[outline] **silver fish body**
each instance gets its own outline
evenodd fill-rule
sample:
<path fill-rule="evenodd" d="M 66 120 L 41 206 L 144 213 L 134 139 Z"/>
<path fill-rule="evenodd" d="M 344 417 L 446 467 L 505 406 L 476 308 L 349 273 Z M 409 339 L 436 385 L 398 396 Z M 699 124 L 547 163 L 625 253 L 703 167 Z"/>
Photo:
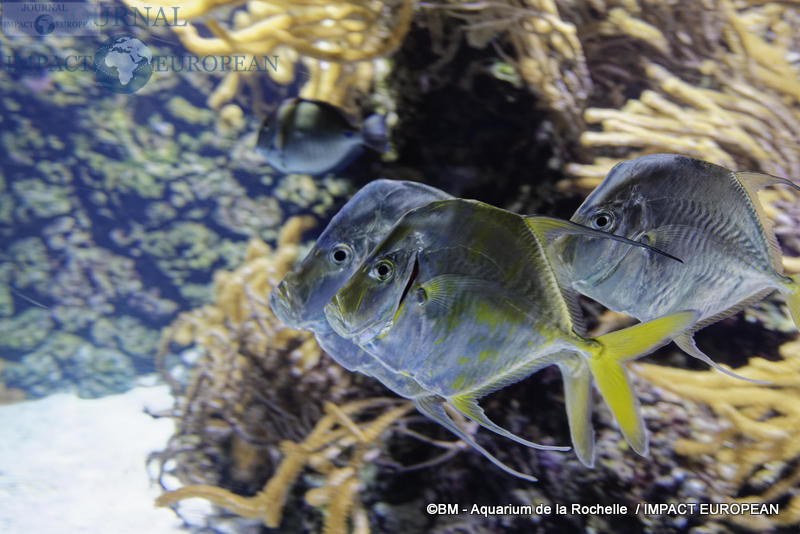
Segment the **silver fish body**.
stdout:
<path fill-rule="evenodd" d="M 488 429 L 527 446 L 542 448 L 505 430 L 486 418 L 476 399 L 518 381 L 548 365 L 557 364 L 562 369 L 571 434 L 580 459 L 590 466 L 593 460 L 592 432 L 588 422 L 590 370 L 635 450 L 647 453 L 646 434 L 621 361 L 649 352 L 683 329 L 695 313 L 681 313 L 593 340 L 575 334 L 575 313 L 563 296 L 545 246 L 551 234 L 576 234 L 611 240 L 611 236 L 563 221 L 540 217 L 523 217 L 479 202 L 455 199 L 431 203 L 406 213 L 325 309 L 329 322 L 336 332 L 355 341 L 394 371 L 408 374 L 425 389 L 447 400 L 455 408 Z"/>
<path fill-rule="evenodd" d="M 411 399 L 420 412 L 445 427 L 500 468 L 513 475 L 528 480 L 536 479 L 505 465 L 477 443 L 474 438 L 455 423 L 444 409 L 442 400 L 422 387 L 408 375 L 391 370 L 379 360 L 348 339 L 341 337 L 332 330 L 323 313 L 323 307 L 349 278 L 364 258 L 390 230 L 393 224 L 407 211 L 435 200 L 451 198 L 448 194 L 435 188 L 412 182 L 376 180 L 363 188 L 353 196 L 329 223 L 306 258 L 292 272 L 288 273 L 276 289 L 270 294 L 270 305 L 277 317 L 289 327 L 311 330 L 322 349 L 348 370 L 355 371 L 374 377 L 400 396 Z"/>
<path fill-rule="evenodd" d="M 572 216 L 573 221 L 650 245 L 682 259 L 682 265 L 647 250 L 621 246 L 617 243 L 569 236 L 560 245 L 559 257 L 568 268 L 574 289 L 611 309 L 646 321 L 680 310 L 690 309 L 698 312 L 698 321 L 687 334 L 676 339 L 677 344 L 690 354 L 730 374 L 711 360 L 694 345 L 691 333 L 736 311 L 748 303 L 775 290 L 790 294 L 790 309 L 797 287 L 793 280 L 782 275 L 780 251 L 758 201 L 756 191 L 767 185 L 792 183 L 782 179 L 758 173 L 738 173 L 710 163 L 675 154 L 658 154 L 640 157 L 617 165 Z"/>
<path fill-rule="evenodd" d="M 319 175 L 340 170 L 359 156 L 365 147 L 384 152 L 386 145 L 386 135 L 384 118 L 378 114 L 368 117 L 361 126 L 356 126 L 341 109 L 326 102 L 296 98 L 284 100 L 273 115 L 264 121 L 260 129 L 256 148 L 264 154 L 269 164 L 279 172 Z"/>
<path fill-rule="evenodd" d="M 546 344 L 545 337 L 532 326 L 539 324 L 542 331 L 560 331 L 565 339 L 572 337 L 572 318 L 561 300 L 554 277 L 544 268 L 544 259 L 535 254 L 534 237 L 517 215 L 471 201 L 454 200 L 415 210 L 413 218 L 403 219 L 404 226 L 396 227 L 393 236 L 406 234 L 388 249 L 378 248 L 370 257 L 382 256 L 380 261 L 365 261 L 362 274 L 373 278 L 381 276 L 381 268 L 392 270 L 396 281 L 389 298 L 383 291 L 358 294 L 358 314 L 364 321 L 334 313 L 328 315 L 329 322 L 341 334 L 381 355 L 381 361 L 396 372 L 407 372 L 428 390 L 445 397 L 486 386 L 498 376 L 511 371 L 518 363 L 508 355 L 530 352 L 528 347 Z M 548 274 L 541 276 L 508 276 L 539 268 Z M 556 350 L 572 346 L 568 340 L 553 339 Z M 519 248 L 521 240 L 527 240 L 531 246 Z M 345 297 L 340 293 L 335 299 L 340 301 Z M 344 324 L 355 324 L 350 330 Z"/>

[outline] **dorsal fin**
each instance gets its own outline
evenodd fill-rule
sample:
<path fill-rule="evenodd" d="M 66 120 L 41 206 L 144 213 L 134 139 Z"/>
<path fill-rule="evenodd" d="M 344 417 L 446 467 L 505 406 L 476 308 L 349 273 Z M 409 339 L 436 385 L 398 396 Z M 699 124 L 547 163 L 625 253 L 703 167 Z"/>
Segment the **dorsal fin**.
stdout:
<path fill-rule="evenodd" d="M 572 320 L 573 331 L 580 335 L 584 335 L 583 317 L 578 298 L 578 294 L 572 287 L 572 281 L 567 273 L 570 267 L 559 260 L 558 254 L 553 254 L 551 246 L 559 237 L 566 235 L 575 235 L 587 238 L 616 240 L 631 246 L 648 249 L 658 254 L 663 255 L 677 261 L 682 262 L 682 260 L 663 251 L 658 248 L 613 234 L 590 228 L 574 222 L 550 217 L 538 216 L 526 216 L 524 218 L 528 226 L 536 236 L 550 265 L 554 266 L 553 270 L 561 288 L 561 293 Z"/>
<path fill-rule="evenodd" d="M 756 172 L 743 171 L 733 173 L 749 198 L 761 225 L 762 235 L 767 243 L 770 256 L 774 268 L 779 274 L 783 274 L 782 253 L 774 233 L 772 221 L 766 215 L 758 197 L 757 192 L 765 187 L 776 185 L 788 185 L 796 190 L 800 191 L 800 187 L 789 180 L 768 174 Z"/>
<path fill-rule="evenodd" d="M 550 291 L 562 297 L 552 304 L 558 307 L 569 329 L 575 332 L 583 329 L 583 319 L 580 313 L 580 308 L 576 306 L 577 297 L 574 292 L 570 293 L 564 289 L 572 287 L 563 283 L 553 267 L 553 262 L 548 251 L 548 239 L 543 235 L 544 229 L 539 227 L 539 217 L 522 217 L 525 223 L 524 227 L 530 231 L 522 238 L 526 241 L 533 241 L 534 245 L 538 252 L 539 259 L 544 265 L 544 269 L 537 265 L 533 266 L 539 270 L 539 275 L 546 280 Z"/>
<path fill-rule="evenodd" d="M 576 235 L 588 238 L 615 240 L 632 246 L 647 249 L 655 253 L 672 259 L 683 264 L 683 260 L 653 246 L 639 242 L 611 233 L 593 229 L 575 222 L 550 217 L 540 216 L 524 216 L 526 221 L 540 239 L 548 246 L 556 239 L 564 235 Z M 550 257 L 549 252 L 546 256 Z"/>

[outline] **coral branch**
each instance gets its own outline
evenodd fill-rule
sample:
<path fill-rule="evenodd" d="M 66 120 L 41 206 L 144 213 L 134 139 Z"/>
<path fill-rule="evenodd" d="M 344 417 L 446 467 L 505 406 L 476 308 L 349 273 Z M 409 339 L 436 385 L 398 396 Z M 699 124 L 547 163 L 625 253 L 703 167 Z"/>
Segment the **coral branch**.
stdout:
<path fill-rule="evenodd" d="M 797 463 L 800 454 L 800 350 L 800 341 L 793 341 L 783 345 L 780 349 L 783 360 L 771 361 L 760 358 L 752 358 L 747 366 L 735 370 L 744 377 L 772 382 L 771 386 L 745 384 L 713 371 L 701 372 L 667 368 L 648 364 L 635 365 L 636 372 L 660 387 L 690 400 L 708 405 L 721 418 L 729 423 L 729 427 L 706 439 L 681 439 L 674 445 L 677 452 L 701 460 L 711 455 L 714 459 L 712 466 L 722 478 L 730 481 L 732 496 L 746 488 L 761 490 L 761 494 L 732 498 L 736 502 L 773 502 L 789 497 L 789 504 L 781 506 L 780 514 L 776 517 L 756 516 L 727 516 L 726 520 L 751 528 L 763 528 L 798 524 L 800 520 L 800 496 L 796 495 L 797 484 L 800 479 L 800 467 Z"/>
<path fill-rule="evenodd" d="M 323 84 L 326 89 L 334 86 L 359 88 L 372 79 L 372 68 L 357 68 L 357 64 L 369 65 L 370 61 L 389 55 L 399 46 L 409 30 L 414 12 L 415 0 L 398 0 L 394 2 L 343 0 L 336 2 L 286 2 L 279 0 L 253 0 L 246 2 L 223 0 L 200 0 L 181 6 L 180 17 L 187 22 L 185 26 L 173 26 L 174 30 L 186 48 L 198 55 L 245 55 L 249 61 L 254 56 L 283 57 L 272 76 L 278 83 L 288 84 L 294 80 L 295 64 L 301 56 L 309 67 L 310 77 L 305 86 L 317 86 L 320 78 L 328 78 Z M 209 99 L 209 106 L 217 108 L 235 96 L 240 76 L 250 75 L 250 71 L 231 71 Z M 314 90 L 314 97 L 345 106 L 349 91 L 340 89 L 330 94 L 326 91 Z M 198 30 L 198 24 L 204 24 L 213 36 L 204 38 Z M 138 0 L 125 0 L 130 7 L 144 7 Z M 244 4 L 244 8 L 229 11 L 222 8 Z M 342 64 L 343 68 L 331 69 L 328 64 Z M 168 1 L 155 7 L 173 7 Z M 232 21 L 226 22 L 216 17 L 230 17 Z M 335 71 L 335 81 L 329 81 Z"/>

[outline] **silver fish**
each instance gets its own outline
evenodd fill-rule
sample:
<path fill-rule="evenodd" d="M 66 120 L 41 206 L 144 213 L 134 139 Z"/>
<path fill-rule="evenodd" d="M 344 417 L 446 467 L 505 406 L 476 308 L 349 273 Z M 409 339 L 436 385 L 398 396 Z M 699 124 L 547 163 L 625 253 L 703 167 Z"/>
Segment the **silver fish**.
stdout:
<path fill-rule="evenodd" d="M 338 334 L 354 341 L 396 372 L 409 375 L 425 389 L 445 399 L 451 406 L 486 428 L 526 446 L 541 448 L 490 421 L 476 400 L 554 363 L 561 368 L 572 440 L 579 458 L 587 465 L 593 464 L 593 434 L 589 420 L 590 376 L 594 378 L 632 447 L 644 455 L 647 451 L 646 432 L 622 362 L 650 352 L 680 332 L 696 317 L 694 312 L 678 313 L 590 340 L 575 333 L 575 314 L 562 295 L 545 244 L 558 235 L 577 235 L 626 242 L 626 246 L 641 245 L 566 221 L 542 217 L 524 217 L 475 201 L 456 199 L 433 202 L 406 213 L 324 309 L 329 322 Z"/>
<path fill-rule="evenodd" d="M 678 264 L 648 250 L 625 247 L 611 241 L 587 240 L 571 236 L 556 246 L 576 290 L 609 308 L 645 321 L 684 309 L 699 311 L 698 320 L 687 332 L 674 340 L 687 353 L 732 376 L 744 378 L 721 367 L 698 349 L 693 338 L 694 332 L 735 312 L 775 290 L 785 294 L 795 324 L 800 324 L 800 287 L 796 278 L 783 276 L 780 249 L 757 197 L 757 191 L 766 186 L 781 184 L 800 189 L 788 180 L 760 173 L 734 171 L 706 162 L 676 154 L 655 154 L 637 158 L 618 164 L 577 210 L 572 221 L 648 244 L 684 260 L 685 264 Z"/>
<path fill-rule="evenodd" d="M 341 109 L 326 102 L 297 98 L 284 100 L 274 114 L 263 122 L 258 135 L 257 150 L 264 154 L 269 164 L 279 172 L 319 175 L 340 170 L 350 164 L 366 147 L 381 152 L 386 151 L 387 141 L 385 118 L 381 115 L 375 114 L 368 117 L 361 127 L 355 125 Z"/>
<path fill-rule="evenodd" d="M 288 327 L 313 331 L 320 347 L 345 368 L 374 377 L 400 396 L 411 399 L 420 412 L 445 427 L 500 468 L 512 475 L 532 481 L 536 479 L 504 464 L 476 442 L 472 436 L 459 427 L 445 410 L 442 399 L 424 389 L 413 378 L 389 369 L 378 360 L 348 339 L 342 338 L 332 330 L 323 312 L 325 306 L 356 270 L 363 259 L 388 233 L 395 222 L 407 211 L 436 200 L 451 198 L 446 192 L 418 183 L 402 181 L 376 180 L 359 190 L 333 218 L 317 240 L 315 245 L 302 262 L 286 276 L 270 295 L 270 305 L 276 316 Z M 557 450 L 567 450 L 562 447 L 542 447 Z"/>

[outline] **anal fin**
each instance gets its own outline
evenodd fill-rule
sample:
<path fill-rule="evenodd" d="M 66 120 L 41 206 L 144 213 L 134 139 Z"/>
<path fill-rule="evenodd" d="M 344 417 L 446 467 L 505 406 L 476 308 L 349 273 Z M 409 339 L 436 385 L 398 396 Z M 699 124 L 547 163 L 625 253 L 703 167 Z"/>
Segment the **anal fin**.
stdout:
<path fill-rule="evenodd" d="M 418 411 L 427 417 L 443 426 L 502 470 L 516 477 L 532 482 L 537 482 L 536 478 L 532 476 L 518 471 L 505 464 L 477 443 L 474 438 L 462 429 L 452 420 L 443 407 L 444 400 L 440 398 L 432 396 L 426 396 L 414 399 L 414 403 Z"/>
<path fill-rule="evenodd" d="M 586 362 L 577 358 L 573 361 L 565 361 L 558 364 L 562 376 L 567 414 L 573 448 L 581 463 L 588 467 L 594 467 L 594 432 L 591 422 L 591 373 Z"/>
<path fill-rule="evenodd" d="M 479 406 L 475 397 L 469 394 L 463 394 L 450 397 L 447 399 L 454 408 L 466 416 L 489 430 L 523 445 L 534 449 L 547 450 L 568 451 L 571 447 L 541 445 L 524 439 L 501 427 L 489 419 L 481 407 Z"/>
<path fill-rule="evenodd" d="M 692 334 L 688 333 L 675 338 L 674 341 L 678 347 L 691 356 L 700 360 L 723 373 L 734 378 L 758 384 L 769 385 L 773 383 L 769 382 L 745 377 L 723 367 L 715 362 L 698 348 Z"/>

